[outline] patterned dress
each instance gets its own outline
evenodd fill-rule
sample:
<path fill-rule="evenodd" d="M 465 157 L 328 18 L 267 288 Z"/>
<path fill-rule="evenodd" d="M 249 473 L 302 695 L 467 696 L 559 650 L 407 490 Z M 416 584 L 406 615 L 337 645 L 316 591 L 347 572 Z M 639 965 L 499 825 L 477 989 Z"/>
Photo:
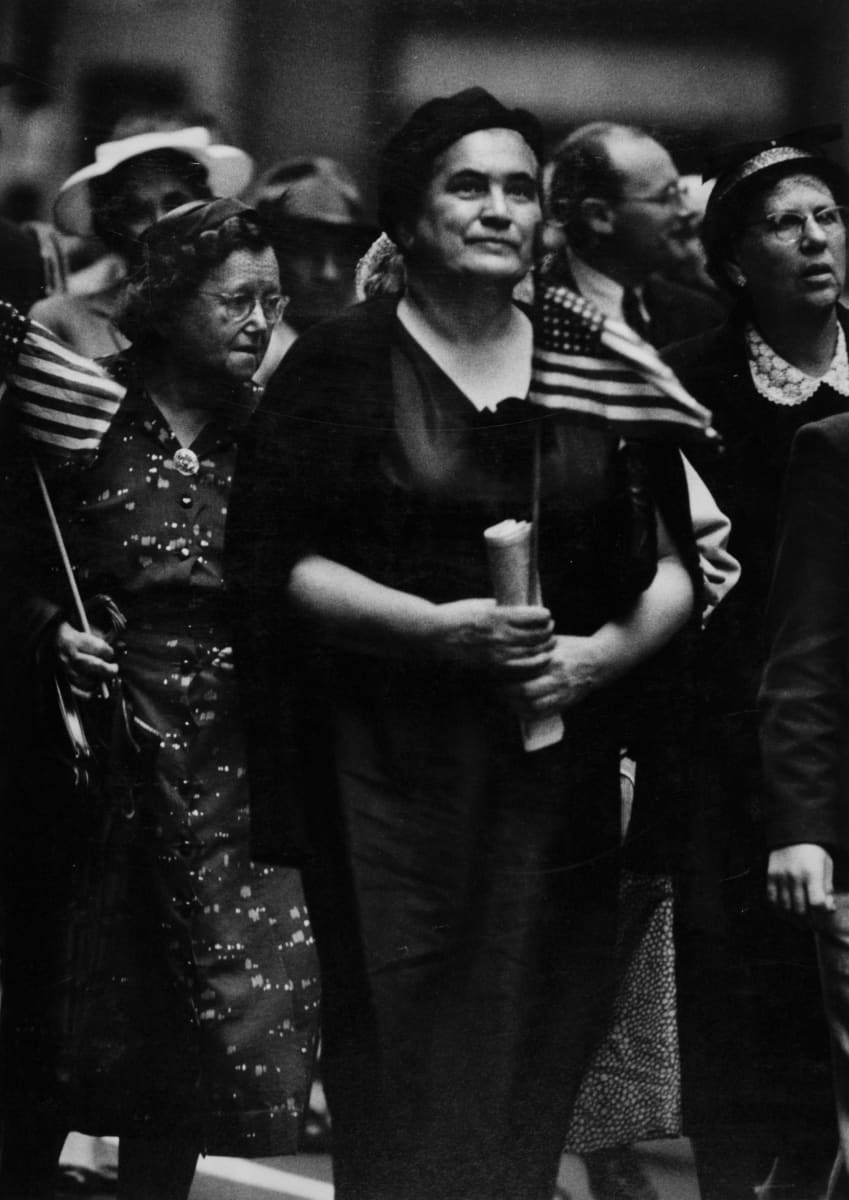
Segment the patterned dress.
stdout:
<path fill-rule="evenodd" d="M 159 733 L 159 742 L 124 857 L 125 875 L 119 903 L 107 904 L 96 980 L 88 980 L 71 1072 L 57 1092 L 68 1096 L 73 1127 L 102 1134 L 199 1132 L 208 1153 L 260 1156 L 295 1151 L 312 1062 L 319 995 L 313 940 L 296 869 L 251 863 L 249 856 L 248 787 L 220 565 L 227 500 L 236 453 L 234 428 L 220 420 L 209 422 L 187 456 L 136 378 L 92 469 L 56 486 L 55 497 L 83 596 L 108 593 L 127 619 L 113 646 L 135 715 Z M 29 1074 L 34 1061 L 43 1087 L 67 1065 L 67 1046 L 49 1044 L 49 996 L 56 974 L 42 966 L 37 983 L 21 961 L 17 972 L 10 968 L 6 1037 L 7 1071 L 12 1079 Z M 10 942 L 30 944 L 44 918 L 30 907 L 10 917 Z"/>

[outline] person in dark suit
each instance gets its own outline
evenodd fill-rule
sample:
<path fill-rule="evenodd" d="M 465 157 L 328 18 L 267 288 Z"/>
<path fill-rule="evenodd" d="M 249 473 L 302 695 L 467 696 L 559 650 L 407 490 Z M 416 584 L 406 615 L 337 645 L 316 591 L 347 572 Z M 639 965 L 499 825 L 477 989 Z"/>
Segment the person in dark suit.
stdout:
<path fill-rule="evenodd" d="M 675 239 L 685 236 L 689 211 L 676 166 L 665 148 L 639 128 L 596 121 L 573 131 L 554 152 L 550 189 L 550 211 L 563 230 L 565 243 L 555 254 L 548 270 L 567 285 L 595 303 L 606 315 L 625 321 L 649 342 L 660 348 L 720 324 L 724 315 L 722 304 L 703 293 L 665 279 L 658 273 L 673 263 Z"/>
<path fill-rule="evenodd" d="M 763 717 L 761 739 L 768 804 L 767 838 L 770 849 L 767 889 L 769 901 L 779 912 L 802 921 L 816 931 L 824 1006 L 831 1034 L 834 1087 L 841 1149 L 829 1184 L 829 1200 L 849 1196 L 849 1001 L 846 970 L 849 935 L 849 813 L 846 785 L 849 762 L 849 421 L 849 414 L 841 414 L 802 428 L 794 441 L 784 496 L 776 567 L 769 607 L 771 649 L 761 691 Z"/>

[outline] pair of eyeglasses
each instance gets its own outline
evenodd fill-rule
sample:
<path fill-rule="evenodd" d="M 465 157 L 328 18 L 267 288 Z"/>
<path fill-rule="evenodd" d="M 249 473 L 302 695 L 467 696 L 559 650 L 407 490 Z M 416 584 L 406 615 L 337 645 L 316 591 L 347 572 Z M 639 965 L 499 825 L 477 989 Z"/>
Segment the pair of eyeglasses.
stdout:
<path fill-rule="evenodd" d="M 673 181 L 657 194 L 641 196 L 637 195 L 623 196 L 620 202 L 627 202 L 649 204 L 665 207 L 679 207 L 685 204 L 687 198 L 685 190 L 679 181 Z"/>
<path fill-rule="evenodd" d="M 268 324 L 276 324 L 281 320 L 289 298 L 276 294 L 259 297 L 245 293 L 223 293 L 199 289 L 199 293 L 218 299 L 224 312 L 229 319 L 235 322 L 245 321 L 250 317 L 258 302 Z"/>
<path fill-rule="evenodd" d="M 836 238 L 845 233 L 849 211 L 847 206 L 834 205 L 825 207 L 810 213 L 788 211 L 772 214 L 760 220 L 750 223 L 749 228 L 763 228 L 779 242 L 788 244 L 800 242 L 805 233 L 810 219 L 827 238 Z"/>

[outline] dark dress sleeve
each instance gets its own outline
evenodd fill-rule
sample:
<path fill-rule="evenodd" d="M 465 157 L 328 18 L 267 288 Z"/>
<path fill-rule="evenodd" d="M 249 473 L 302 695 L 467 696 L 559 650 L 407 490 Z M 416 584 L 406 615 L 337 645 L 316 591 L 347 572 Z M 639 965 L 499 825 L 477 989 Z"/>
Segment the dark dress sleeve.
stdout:
<path fill-rule="evenodd" d="M 367 362 L 378 348 L 368 325 L 357 313 L 351 321 L 330 323 L 296 342 L 270 383 L 266 396 L 241 443 L 229 505 L 225 549 L 225 575 L 233 622 L 234 651 L 239 679 L 252 797 L 252 838 L 254 857 L 269 861 L 300 861 L 309 850 L 302 801 L 305 791 L 297 748 L 304 723 L 318 723 L 324 720 L 295 682 L 303 673 L 303 634 L 287 606 L 287 587 L 292 567 L 311 551 L 361 568 L 355 554 L 362 522 L 368 520 L 364 481 L 375 476 L 365 465 L 375 452 L 380 436 L 373 413 L 376 382 Z"/>
<path fill-rule="evenodd" d="M 834 848 L 843 843 L 845 834 L 841 800 L 845 787 L 845 746 L 849 705 L 846 676 L 849 647 L 849 417 L 838 417 L 804 427 L 795 439 L 784 493 L 777 558 L 768 613 L 771 648 L 761 690 L 762 721 L 761 740 L 768 804 L 767 840 L 772 848 L 806 841 Z"/>

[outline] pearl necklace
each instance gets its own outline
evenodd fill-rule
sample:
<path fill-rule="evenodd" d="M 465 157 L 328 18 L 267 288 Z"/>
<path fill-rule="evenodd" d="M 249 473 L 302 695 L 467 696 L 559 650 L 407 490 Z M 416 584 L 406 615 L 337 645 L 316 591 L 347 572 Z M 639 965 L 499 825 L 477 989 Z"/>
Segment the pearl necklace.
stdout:
<path fill-rule="evenodd" d="M 809 375 L 777 354 L 764 340 L 753 325 L 746 326 L 745 335 L 751 377 L 754 385 L 759 394 L 772 403 L 783 406 L 796 406 L 809 400 L 822 384 L 827 384 L 841 395 L 849 397 L 849 360 L 845 336 L 842 327 L 838 324 L 838 333 L 834 356 L 827 372 L 821 377 Z"/>

